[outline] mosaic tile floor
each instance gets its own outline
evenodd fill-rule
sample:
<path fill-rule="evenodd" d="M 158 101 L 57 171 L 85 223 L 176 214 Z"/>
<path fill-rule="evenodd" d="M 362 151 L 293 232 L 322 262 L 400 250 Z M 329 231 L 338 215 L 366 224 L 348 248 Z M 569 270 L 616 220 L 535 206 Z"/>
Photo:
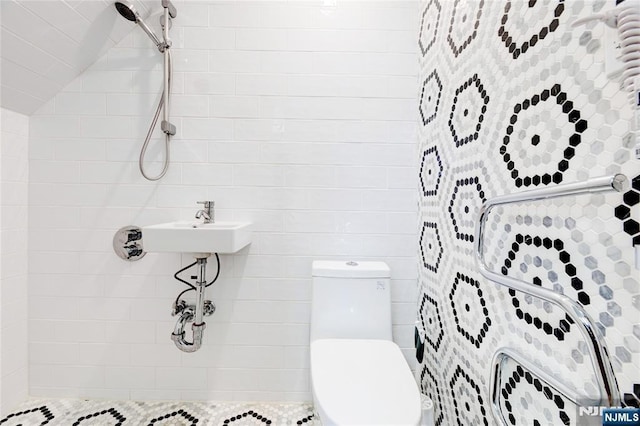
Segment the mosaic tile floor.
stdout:
<path fill-rule="evenodd" d="M 224 402 L 220 403 L 206 402 L 151 402 L 80 400 L 70 399 L 54 400 L 33 399 L 22 403 L 16 410 L 0 420 L 1 426 L 115 426 L 199 426 L 230 425 L 239 426 L 268 425 L 280 426 L 293 425 L 315 425 L 312 405 L 308 403 L 240 403 Z"/>

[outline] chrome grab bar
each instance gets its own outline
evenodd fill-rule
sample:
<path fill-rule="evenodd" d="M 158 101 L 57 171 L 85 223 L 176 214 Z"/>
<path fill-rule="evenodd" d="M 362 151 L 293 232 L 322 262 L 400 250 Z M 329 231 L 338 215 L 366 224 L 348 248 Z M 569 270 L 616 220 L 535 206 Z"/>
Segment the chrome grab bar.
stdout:
<path fill-rule="evenodd" d="M 551 303 L 562 308 L 578 327 L 584 335 L 595 372 L 600 394 L 600 405 L 615 406 L 620 404 L 620 394 L 610 360 L 601 334 L 597 329 L 594 322 L 580 304 L 572 299 L 555 291 L 504 275 L 501 275 L 489 270 L 484 260 L 484 237 L 485 225 L 488 215 L 492 208 L 501 205 L 542 200 L 567 196 L 611 191 L 624 192 L 628 186 L 628 181 L 623 174 L 590 179 L 584 182 L 564 184 L 512 194 L 503 195 L 489 199 L 481 207 L 476 225 L 474 242 L 476 255 L 476 264 L 481 274 L 487 279 L 513 290 L 525 293 Z"/>

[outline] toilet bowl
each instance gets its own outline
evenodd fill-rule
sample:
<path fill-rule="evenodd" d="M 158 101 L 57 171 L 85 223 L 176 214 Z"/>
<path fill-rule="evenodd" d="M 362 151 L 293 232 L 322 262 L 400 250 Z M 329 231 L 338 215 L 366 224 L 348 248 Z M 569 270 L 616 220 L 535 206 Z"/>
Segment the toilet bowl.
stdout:
<path fill-rule="evenodd" d="M 391 339 L 390 284 L 390 272 L 388 266 L 381 262 L 339 262 L 317 261 L 313 263 L 313 287 L 310 353 L 311 383 L 315 409 L 324 426 L 339 425 L 419 425 L 421 416 L 421 398 L 415 379 L 400 349 Z"/>
<path fill-rule="evenodd" d="M 311 343 L 311 369 L 315 406 L 323 425 L 419 425 L 421 412 L 420 405 L 420 397 L 415 380 L 398 346 L 393 342 L 382 340 L 321 339 Z"/>

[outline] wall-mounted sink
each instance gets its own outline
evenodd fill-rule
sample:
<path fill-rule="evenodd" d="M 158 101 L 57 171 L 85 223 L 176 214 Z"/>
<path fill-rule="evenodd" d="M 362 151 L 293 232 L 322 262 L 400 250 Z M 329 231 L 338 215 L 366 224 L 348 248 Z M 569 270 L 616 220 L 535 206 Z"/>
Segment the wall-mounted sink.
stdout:
<path fill-rule="evenodd" d="M 148 252 L 212 253 L 234 253 L 251 243 L 251 222 L 222 222 L 208 223 L 189 221 L 177 221 L 148 226 L 142 228 L 144 250 Z"/>

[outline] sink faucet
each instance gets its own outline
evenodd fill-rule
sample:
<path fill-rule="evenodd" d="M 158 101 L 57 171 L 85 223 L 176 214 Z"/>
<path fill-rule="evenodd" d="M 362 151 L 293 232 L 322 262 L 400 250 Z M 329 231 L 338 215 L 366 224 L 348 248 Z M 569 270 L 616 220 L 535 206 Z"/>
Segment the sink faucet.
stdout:
<path fill-rule="evenodd" d="M 214 201 L 199 201 L 198 204 L 203 204 L 204 208 L 196 212 L 195 217 L 197 220 L 202 218 L 204 223 L 214 223 Z"/>

